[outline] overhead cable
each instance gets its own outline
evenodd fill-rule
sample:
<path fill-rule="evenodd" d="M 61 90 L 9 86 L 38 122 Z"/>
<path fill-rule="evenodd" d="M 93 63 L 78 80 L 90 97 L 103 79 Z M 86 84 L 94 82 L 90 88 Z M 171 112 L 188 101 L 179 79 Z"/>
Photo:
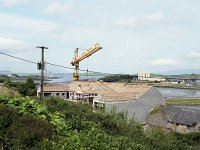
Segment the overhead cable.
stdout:
<path fill-rule="evenodd" d="M 11 55 L 1 52 L 0 53 L 0 54 L 14 58 L 20 60 L 28 62 L 33 64 L 37 64 L 37 63 L 23 58 L 18 57 Z"/>

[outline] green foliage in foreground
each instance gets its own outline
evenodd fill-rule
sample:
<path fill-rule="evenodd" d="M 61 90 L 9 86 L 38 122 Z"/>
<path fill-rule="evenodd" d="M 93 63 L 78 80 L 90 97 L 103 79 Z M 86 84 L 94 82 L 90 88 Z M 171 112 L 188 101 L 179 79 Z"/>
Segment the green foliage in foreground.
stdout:
<path fill-rule="evenodd" d="M 185 106 L 200 106 L 200 99 L 170 99 L 169 101 L 168 99 L 166 103 L 169 105 L 179 105 L 182 106 L 180 105 Z"/>
<path fill-rule="evenodd" d="M 52 125 L 47 122 L 49 121 L 39 119 L 39 118 L 29 115 L 20 115 L 17 111 L 12 108 L 7 107 L 2 105 L 0 105 L 0 143 L 1 147 L 5 149 L 29 149 L 34 148 L 39 149 L 39 144 L 43 139 L 47 139 L 52 140 L 55 134 L 55 133 L 54 129 Z"/>
<path fill-rule="evenodd" d="M 160 150 L 158 149 L 169 150 L 173 149 L 182 150 L 196 150 L 195 146 L 198 142 L 200 134 L 196 133 L 195 135 L 191 134 L 184 135 L 180 134 L 166 133 L 159 129 L 155 129 L 150 131 L 144 132 L 142 126 L 138 124 L 133 120 L 127 121 L 126 116 L 122 113 L 117 114 L 113 112 L 109 113 L 105 112 L 100 112 L 94 113 L 90 105 L 70 102 L 67 102 L 57 98 L 51 98 L 47 99 L 43 102 L 38 102 L 27 97 L 23 98 L 4 97 L 0 97 L 0 145 L 5 149 L 36 149 L 59 150 L 71 149 L 72 150 L 80 149 L 84 150 L 88 149 L 107 150 L 116 150 L 120 149 L 123 150 L 129 149 L 138 150 Z"/>

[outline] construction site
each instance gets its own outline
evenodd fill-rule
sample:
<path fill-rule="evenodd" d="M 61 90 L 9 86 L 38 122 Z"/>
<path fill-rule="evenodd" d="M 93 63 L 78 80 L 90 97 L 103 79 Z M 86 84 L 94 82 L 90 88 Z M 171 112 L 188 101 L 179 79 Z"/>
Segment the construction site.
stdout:
<path fill-rule="evenodd" d="M 135 100 L 137 99 L 152 87 L 146 84 L 137 85 L 139 84 L 117 83 L 108 83 L 101 81 L 80 81 L 79 67 L 79 63 L 92 55 L 103 48 L 100 44 L 96 43 L 80 55 L 78 53 L 78 48 L 75 49 L 74 53 L 74 57 L 72 61 L 71 60 L 71 65 L 74 66 L 73 81 L 72 83 L 68 85 L 68 89 L 66 91 L 66 87 L 60 86 L 60 91 L 64 91 L 68 92 L 65 96 L 66 99 L 85 101 L 89 103 L 92 103 L 93 98 L 98 95 L 101 95 L 105 101 L 109 102 L 114 101 L 124 101 Z M 43 58 L 40 65 L 42 80 L 41 84 L 40 89 L 39 88 L 40 93 L 44 93 L 40 96 L 51 96 L 48 94 L 44 92 L 46 91 L 59 91 L 58 87 L 52 86 L 46 86 L 44 90 L 44 62 Z M 59 96 L 58 93 L 57 96 Z"/>
<path fill-rule="evenodd" d="M 70 84 L 64 85 L 63 84 L 59 85 L 44 85 L 43 81 L 37 91 L 37 96 L 43 97 L 47 97 L 52 96 L 59 97 L 63 99 L 71 101 L 91 104 L 95 108 L 103 107 L 109 111 L 116 107 L 116 111 L 127 111 L 128 118 L 132 118 L 134 115 L 140 123 L 145 123 L 146 117 L 149 111 L 150 111 L 156 106 L 160 104 L 165 104 L 165 99 L 157 90 L 147 83 L 126 83 L 110 82 L 96 81 L 86 80 L 82 81 L 80 80 L 79 67 L 80 62 L 82 61 L 103 48 L 100 44 L 97 43 L 91 47 L 81 54 L 78 54 L 78 48 L 75 49 L 74 53 L 74 57 L 72 61 L 71 60 L 71 65 L 74 66 L 73 80 Z M 41 66 L 41 72 L 43 72 L 43 68 Z M 43 64 L 40 65 L 43 66 Z"/>
<path fill-rule="evenodd" d="M 62 98 L 73 100 L 77 100 L 82 101 L 91 102 L 90 99 L 96 97 L 94 96 L 100 95 L 104 98 L 106 102 L 114 102 L 125 101 L 136 100 L 150 89 L 152 86 L 145 84 L 133 84 L 115 83 L 111 83 L 99 81 L 74 81 L 69 85 L 63 86 L 65 85 L 46 85 L 44 88 L 44 96 L 66 96 Z M 68 93 L 61 95 L 63 94 L 58 95 L 58 92 L 66 92 Z M 57 92 L 57 94 L 50 94 L 50 92 Z"/>

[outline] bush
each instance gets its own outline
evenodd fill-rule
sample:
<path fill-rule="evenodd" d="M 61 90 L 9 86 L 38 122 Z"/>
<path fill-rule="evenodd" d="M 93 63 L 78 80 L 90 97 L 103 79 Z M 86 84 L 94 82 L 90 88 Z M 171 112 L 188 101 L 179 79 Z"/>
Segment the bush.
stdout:
<path fill-rule="evenodd" d="M 188 143 L 190 145 L 196 145 L 194 146 L 199 145 L 200 145 L 200 132 L 186 133 L 187 134 L 175 133 L 177 132 L 173 133 L 173 134 L 176 138 L 184 143 Z"/>
<path fill-rule="evenodd" d="M 27 77 L 26 81 L 25 83 L 21 82 L 11 82 L 11 80 L 9 79 L 4 80 L 4 85 L 9 88 L 13 88 L 19 92 L 22 96 L 35 96 L 37 92 L 36 87 L 34 81 L 31 77 Z"/>
<path fill-rule="evenodd" d="M 102 78 L 97 79 L 99 80 L 103 80 L 105 82 L 132 82 L 130 81 L 134 78 L 133 77 L 132 75 L 109 75 L 111 76 L 106 76 Z"/>
<path fill-rule="evenodd" d="M 15 149 L 26 149 L 35 148 L 39 146 L 41 141 L 44 139 L 48 139 L 51 140 L 54 136 L 55 138 L 55 133 L 54 129 L 52 125 L 46 121 L 29 115 L 23 116 L 17 113 L 17 111 L 13 109 L 0 105 L 0 138 L 2 145 L 4 148 Z"/>
<path fill-rule="evenodd" d="M 5 105 L 0 108 L 0 139 L 4 148 L 17 149 L 46 149 L 50 150 L 81 149 L 96 149 L 115 150 L 119 149 L 149 150 L 149 149 L 156 150 L 172 150 L 170 149 L 179 150 L 196 150 L 195 146 L 198 142 L 199 134 L 184 135 L 171 133 L 166 133 L 160 129 L 156 128 L 145 133 L 143 131 L 143 126 L 132 120 L 127 120 L 125 113 L 117 113 L 114 111 L 110 113 L 106 112 L 98 112 L 94 113 L 92 108 L 90 105 L 65 101 L 58 98 L 49 98 L 44 101 L 39 103 L 27 97 L 24 98 L 0 97 L 0 104 Z"/>

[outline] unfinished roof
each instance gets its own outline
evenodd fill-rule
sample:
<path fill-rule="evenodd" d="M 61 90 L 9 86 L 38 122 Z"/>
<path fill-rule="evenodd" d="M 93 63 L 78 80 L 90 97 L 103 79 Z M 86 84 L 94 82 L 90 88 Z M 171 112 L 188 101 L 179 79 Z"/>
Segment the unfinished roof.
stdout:
<path fill-rule="evenodd" d="M 151 88 L 153 86 L 150 86 L 146 84 L 138 84 L 138 85 L 119 83 L 111 83 L 95 81 L 91 82 L 85 81 L 76 81 L 72 83 L 71 83 L 69 87 L 69 91 L 71 91 L 83 93 L 92 93 L 101 94 L 105 99 L 106 97 L 106 101 L 118 101 L 133 100 L 138 98 Z"/>
<path fill-rule="evenodd" d="M 169 121 L 174 123 L 176 122 L 178 124 L 186 125 L 191 126 L 195 124 L 196 123 L 200 122 L 200 110 L 195 110 L 186 108 L 182 108 L 170 106 L 161 106 L 161 108 L 164 112 L 167 117 L 168 117 Z"/>
<path fill-rule="evenodd" d="M 45 85 L 43 91 L 46 92 L 67 92 L 69 87 L 66 85 Z"/>

